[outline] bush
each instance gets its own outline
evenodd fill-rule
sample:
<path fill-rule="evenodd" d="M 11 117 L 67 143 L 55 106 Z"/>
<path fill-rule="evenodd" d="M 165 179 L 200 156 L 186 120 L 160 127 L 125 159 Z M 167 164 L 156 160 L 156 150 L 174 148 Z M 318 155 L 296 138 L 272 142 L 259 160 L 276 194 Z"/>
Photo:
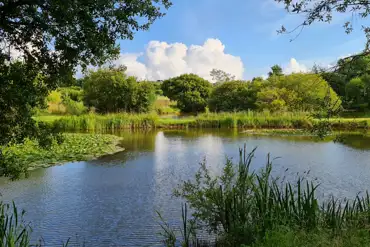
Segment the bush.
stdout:
<path fill-rule="evenodd" d="M 90 72 L 84 79 L 84 102 L 86 106 L 95 108 L 97 112 L 102 113 L 126 111 L 127 112 L 148 112 L 151 108 L 152 104 L 155 99 L 155 91 L 153 86 L 148 82 L 137 82 L 136 78 L 125 75 L 123 70 L 109 68 L 111 69 L 98 69 L 100 70 Z"/>
<path fill-rule="evenodd" d="M 245 111 L 257 108 L 256 107 L 256 100 L 257 92 L 254 87 L 256 83 L 247 82 L 243 81 L 229 81 L 217 85 L 211 94 L 209 101 L 209 107 L 211 111 L 221 112 L 240 111 Z"/>
<path fill-rule="evenodd" d="M 71 87 L 66 87 L 58 88 L 58 90 L 57 91 L 61 93 L 62 97 L 69 97 L 71 100 L 80 102 L 81 101 L 83 100 L 83 91 L 81 87 L 73 86 Z"/>
<path fill-rule="evenodd" d="M 320 246 L 326 246 L 334 239 L 336 234 L 351 233 L 362 234 L 366 232 L 370 223 L 370 196 L 367 192 L 364 197 L 357 196 L 354 200 L 341 201 L 332 197 L 320 206 L 316 194 L 318 186 L 303 178 L 299 177 L 292 183 L 272 177 L 272 163 L 269 155 L 264 169 L 258 172 L 252 171 L 251 167 L 255 150 L 248 154 L 245 147 L 240 152 L 240 163 L 234 163 L 229 159 L 227 159 L 221 175 L 213 177 L 205 162 L 201 163 L 201 166 L 194 179 L 183 182 L 175 191 L 173 195 L 185 199 L 192 210 L 196 225 L 200 226 L 199 230 L 206 230 L 215 233 L 221 246 L 240 246 L 244 243 L 248 246 L 301 246 L 302 242 L 308 244 L 303 246 L 315 246 L 308 243 L 320 243 L 317 239 L 311 242 L 303 235 L 294 240 L 294 244 L 286 240 L 295 238 L 295 235 L 305 232 L 311 234 L 318 232 L 322 234 L 321 239 L 326 240 Z M 363 244 L 356 246 L 366 246 L 366 241 L 361 241 L 362 237 L 347 242 L 346 238 L 342 238 L 343 244 L 337 246 L 353 246 L 348 244 L 352 241 Z M 288 229 L 285 235 L 283 231 L 277 233 L 276 229 Z M 290 237 L 286 236 L 291 231 L 295 232 Z M 279 245 L 280 240 L 286 242 Z M 367 241 L 369 236 L 367 232 Z"/>
<path fill-rule="evenodd" d="M 61 92 L 57 91 L 59 90 L 53 90 L 55 91 L 51 91 L 47 97 L 47 102 L 56 104 L 60 104 L 62 101 L 62 96 Z"/>
<path fill-rule="evenodd" d="M 316 74 L 309 74 L 297 73 L 289 75 L 269 78 L 269 80 L 266 85 L 257 95 L 257 104 L 260 109 L 267 109 L 273 111 L 281 111 L 285 110 L 292 111 L 317 111 L 325 109 L 336 110 L 341 106 L 341 101 L 337 95 L 326 81 Z"/>
<path fill-rule="evenodd" d="M 212 89 L 211 83 L 204 79 L 194 74 L 185 74 L 180 76 L 166 80 L 162 84 L 163 95 L 169 97 L 172 101 L 177 101 L 177 105 L 179 109 L 183 112 L 188 113 L 193 113 L 204 112 Z"/>
<path fill-rule="evenodd" d="M 67 97 L 63 99 L 63 105 L 65 106 L 66 112 L 67 113 L 73 115 L 79 115 L 84 114 L 87 110 L 87 109 L 82 102 L 75 101 L 71 99 L 68 97 Z"/>

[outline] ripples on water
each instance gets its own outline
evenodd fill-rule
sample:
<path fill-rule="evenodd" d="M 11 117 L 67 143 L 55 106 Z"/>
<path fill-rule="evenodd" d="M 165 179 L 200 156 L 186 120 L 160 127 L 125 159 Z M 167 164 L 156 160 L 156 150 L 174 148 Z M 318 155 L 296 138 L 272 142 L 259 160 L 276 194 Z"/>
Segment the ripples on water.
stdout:
<path fill-rule="evenodd" d="M 178 226 L 181 215 L 181 201 L 171 197 L 172 190 L 182 180 L 192 178 L 201 161 L 206 158 L 211 170 L 215 174 L 219 174 L 226 155 L 238 162 L 238 149 L 246 142 L 248 149 L 258 146 L 253 168 L 258 169 L 264 166 L 268 152 L 273 157 L 282 157 L 274 161 L 274 175 L 284 176 L 289 180 L 295 179 L 297 175 L 309 171 L 308 178 L 315 179 L 321 184 L 319 192 L 321 197 L 325 198 L 332 194 L 336 196 L 353 198 L 357 192 L 367 190 L 370 184 L 370 161 L 369 139 L 350 136 L 342 144 L 329 141 L 317 142 L 307 137 L 285 137 L 251 136 L 233 131 L 163 131 L 154 132 L 118 133 L 124 137 L 123 145 L 126 151 L 89 162 L 79 162 L 33 171 L 28 179 L 12 182 L 1 179 L 0 188 L 4 201 L 14 200 L 19 207 L 27 210 L 26 220 L 31 221 L 34 229 L 33 238 L 42 236 L 47 246 L 57 246 L 71 237 L 72 243 L 77 237 L 80 242 L 86 241 L 88 246 L 160 246 L 158 235 L 159 228 L 155 210 L 159 210 L 170 223 Z"/>

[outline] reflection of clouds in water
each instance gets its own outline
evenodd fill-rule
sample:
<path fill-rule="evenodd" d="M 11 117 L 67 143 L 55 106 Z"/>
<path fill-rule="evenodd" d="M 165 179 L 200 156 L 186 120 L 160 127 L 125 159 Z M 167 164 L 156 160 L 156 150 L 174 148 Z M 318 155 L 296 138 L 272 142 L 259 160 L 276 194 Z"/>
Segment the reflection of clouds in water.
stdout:
<path fill-rule="evenodd" d="M 155 161 L 155 170 L 159 170 L 163 167 L 162 166 L 166 165 L 165 159 L 168 157 L 169 142 L 168 141 L 165 137 L 163 133 L 164 132 L 158 132 L 155 138 L 155 149 L 154 153 Z"/>
<path fill-rule="evenodd" d="M 170 138 L 170 140 L 166 138 L 163 132 L 158 132 L 155 138 L 155 151 L 154 155 L 155 159 L 155 170 L 159 171 L 165 168 L 169 168 L 175 161 L 177 165 L 177 163 L 183 161 L 186 151 L 186 146 L 183 142 L 181 138 Z"/>
<path fill-rule="evenodd" d="M 196 152 L 198 152 L 197 156 L 203 157 L 206 158 L 207 166 L 212 173 L 219 173 L 220 169 L 219 168 L 224 164 L 225 160 L 225 152 L 223 143 L 222 138 L 215 136 L 211 135 L 207 135 L 207 136 L 202 137 L 197 140 L 197 145 Z"/>

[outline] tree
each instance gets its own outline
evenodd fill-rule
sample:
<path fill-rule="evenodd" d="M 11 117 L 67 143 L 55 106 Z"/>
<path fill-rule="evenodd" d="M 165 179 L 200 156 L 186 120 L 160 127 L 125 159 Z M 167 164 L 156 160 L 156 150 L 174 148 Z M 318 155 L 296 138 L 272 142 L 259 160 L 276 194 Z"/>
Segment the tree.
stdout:
<path fill-rule="evenodd" d="M 358 110 L 364 110 L 368 109 L 370 101 L 370 77 L 369 75 L 365 75 L 361 77 L 354 78 L 348 83 L 346 85 L 346 103 L 348 108 L 350 108 Z"/>
<path fill-rule="evenodd" d="M 357 0 L 288 0 L 274 0 L 282 3 L 285 5 L 287 11 L 297 14 L 304 15 L 305 18 L 301 24 L 292 31 L 300 30 L 299 33 L 306 27 L 316 22 L 331 22 L 333 18 L 333 14 L 336 12 L 340 13 L 351 12 L 352 14 L 352 18 L 350 21 L 346 21 L 343 26 L 347 35 L 353 31 L 353 27 L 352 23 L 355 19 L 357 23 L 357 18 L 353 18 L 357 15 L 358 19 L 363 19 L 367 18 L 370 12 L 370 6 L 369 1 Z M 362 28 L 364 32 L 367 39 L 367 43 L 365 48 L 365 52 L 368 53 L 370 37 L 370 27 L 363 25 Z M 282 33 L 287 32 L 286 28 L 283 26 L 279 32 Z"/>
<path fill-rule="evenodd" d="M 155 99 L 155 90 L 153 85 L 147 82 L 137 82 L 136 77 L 129 77 L 120 69 L 115 69 L 111 68 L 109 69 L 100 69 L 96 71 L 92 71 L 84 78 L 84 102 L 86 106 L 95 108 L 97 112 L 104 113 L 125 111 L 130 112 L 148 112 L 150 109 Z"/>
<path fill-rule="evenodd" d="M 275 65 L 271 67 L 271 71 L 268 74 L 269 77 L 276 76 L 281 76 L 283 75 L 283 71 L 281 67 L 279 65 Z"/>
<path fill-rule="evenodd" d="M 333 89 L 343 100 L 346 107 L 350 107 L 351 103 L 346 101 L 350 99 L 347 96 L 346 89 L 346 85 L 353 79 L 362 77 L 370 73 L 370 55 L 363 56 L 345 58 L 338 60 L 337 64 L 334 66 L 333 71 L 327 71 L 326 69 L 318 67 L 318 65 L 316 69 L 318 74 L 320 74 L 330 85 Z"/>
<path fill-rule="evenodd" d="M 38 124 L 33 120 L 32 115 L 33 109 L 37 107 L 45 107 L 45 100 L 44 95 L 47 95 L 48 89 L 44 82 L 44 77 L 31 65 L 25 64 L 21 62 L 15 62 L 7 65 L 0 63 L 0 133 L 0 146 L 8 143 L 12 141 L 18 142 L 22 141 L 25 137 L 38 138 L 41 144 L 46 144 L 51 142 L 51 136 L 44 136 L 43 133 L 50 127 L 40 123 Z M 1 151 L 0 153 L 0 166 L 1 164 Z"/>
<path fill-rule="evenodd" d="M 336 109 L 341 106 L 341 101 L 335 92 L 331 88 L 326 81 L 321 78 L 320 75 L 314 74 L 309 74 L 297 73 L 294 74 L 282 76 L 270 81 L 257 95 L 257 103 L 261 109 L 266 108 L 272 110 L 285 110 L 294 111 L 298 110 L 303 111 L 316 111 L 330 108 L 332 109 Z"/>
<path fill-rule="evenodd" d="M 77 0 L 54 1 L 44 0 L 5 0 L 0 2 L 0 135 L 1 143 L 5 143 L 11 140 L 21 141 L 26 137 L 34 137 L 43 131 L 36 129 L 42 125 L 36 123 L 32 118 L 32 108 L 42 106 L 43 102 L 49 91 L 54 89 L 63 82 L 67 82 L 72 78 L 75 68 L 79 66 L 85 68 L 89 65 L 100 65 L 115 57 L 119 54 L 119 48 L 116 43 L 117 39 L 132 39 L 136 31 L 145 30 L 158 18 L 163 17 L 163 7 L 168 8 L 171 4 L 169 0 L 133 0 L 129 1 L 113 0 L 99 1 L 87 0 L 83 1 Z M 16 61 L 15 53 L 19 61 Z"/>
<path fill-rule="evenodd" d="M 117 0 L 95 1 L 91 0 L 81 1 L 68 0 L 62 1 L 34 0 L 5 0 L 0 3 L 0 40 L 4 41 L 6 46 L 21 53 L 26 62 L 32 62 L 45 73 L 50 74 L 65 72 L 72 70 L 78 65 L 85 67 L 89 65 L 100 65 L 119 53 L 119 48 L 116 43 L 116 39 L 133 39 L 134 32 L 140 30 L 147 30 L 156 19 L 163 16 L 161 7 L 168 8 L 172 3 L 168 0 L 137 0 L 127 1 Z M 3 59 L 8 55 L 6 50 L 2 49 L 0 55 Z"/>
<path fill-rule="evenodd" d="M 210 76 L 211 76 L 213 81 L 217 83 L 224 82 L 232 81 L 235 80 L 235 76 L 218 69 L 214 69 L 210 72 Z"/>
<path fill-rule="evenodd" d="M 254 109 L 256 108 L 256 103 L 257 91 L 252 82 L 238 81 L 228 81 L 230 82 L 225 82 L 217 86 L 216 87 L 211 94 L 209 101 L 209 107 L 211 111 L 221 112 L 236 111 L 244 111 Z"/>
<path fill-rule="evenodd" d="M 194 74 L 185 74 L 180 76 L 166 80 L 162 84 L 162 88 L 163 94 L 172 100 L 177 101 L 177 105 L 179 109 L 183 112 L 188 113 L 193 113 L 204 112 L 211 92 L 212 86 L 210 82 Z"/>

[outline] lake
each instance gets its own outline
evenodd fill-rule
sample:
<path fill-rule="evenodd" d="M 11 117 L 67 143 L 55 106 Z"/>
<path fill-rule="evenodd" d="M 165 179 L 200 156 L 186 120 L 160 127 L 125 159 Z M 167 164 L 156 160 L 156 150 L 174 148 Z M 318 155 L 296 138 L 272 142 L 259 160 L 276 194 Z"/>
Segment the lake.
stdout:
<path fill-rule="evenodd" d="M 178 224 L 181 216 L 181 201 L 171 197 L 172 190 L 183 180 L 191 179 L 199 167 L 199 163 L 205 159 L 213 174 L 219 174 L 227 155 L 237 162 L 239 154 L 238 148 L 246 144 L 248 151 L 258 146 L 252 168 L 257 169 L 264 167 L 268 153 L 275 157 L 273 174 L 288 180 L 295 180 L 298 175 L 303 175 L 321 184 L 318 191 L 320 198 L 327 198 L 331 196 L 353 198 L 357 193 L 370 188 L 370 138 L 357 135 L 346 135 L 343 142 L 319 141 L 311 137 L 297 136 L 278 136 L 250 135 L 234 130 L 223 131 L 219 130 L 196 130 L 180 131 L 129 132 L 116 133 L 125 139 L 122 143 L 126 151 L 87 162 L 76 162 L 54 167 L 32 171 L 29 178 L 13 182 L 4 179 L 0 179 L 0 190 L 3 200 L 8 201 L 14 200 L 18 207 L 26 210 L 26 220 L 32 222 L 34 240 L 42 236 L 46 246 L 57 246 L 69 238 L 73 241 L 86 242 L 86 246 L 161 246 L 159 237 L 156 210 L 160 211 L 171 224 Z"/>

